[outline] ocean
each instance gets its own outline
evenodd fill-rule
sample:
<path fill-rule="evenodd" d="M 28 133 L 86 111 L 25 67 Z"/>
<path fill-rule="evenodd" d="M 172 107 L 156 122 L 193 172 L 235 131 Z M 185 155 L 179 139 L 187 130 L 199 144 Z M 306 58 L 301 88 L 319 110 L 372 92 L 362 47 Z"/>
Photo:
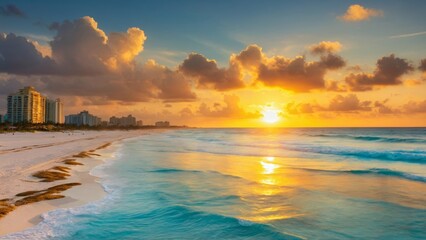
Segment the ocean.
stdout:
<path fill-rule="evenodd" d="M 116 145 L 117 151 L 104 164 L 92 170 L 92 174 L 101 177 L 101 182 L 108 194 L 104 199 L 71 209 L 58 209 L 43 215 L 44 220 L 34 228 L 8 236 L 4 239 L 159 239 L 322 239 L 426 239 L 426 128 L 316 128 L 282 129 L 183 129 L 149 133 L 123 142 Z"/>

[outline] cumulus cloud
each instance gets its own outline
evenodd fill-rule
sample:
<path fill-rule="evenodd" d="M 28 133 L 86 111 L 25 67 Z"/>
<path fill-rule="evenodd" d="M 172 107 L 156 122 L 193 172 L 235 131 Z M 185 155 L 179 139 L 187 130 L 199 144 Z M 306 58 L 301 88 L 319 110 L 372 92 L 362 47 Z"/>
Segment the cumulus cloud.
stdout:
<path fill-rule="evenodd" d="M 321 59 L 321 61 L 311 62 L 307 62 L 304 57 L 298 57 L 294 59 L 288 59 L 283 57 L 277 56 L 271 59 L 266 63 L 262 63 L 259 68 L 259 72 L 258 79 L 267 86 L 276 86 L 281 88 L 298 92 L 304 92 L 316 89 L 324 88 L 325 85 L 324 76 L 328 70 L 335 69 L 345 65 L 344 61 L 340 57 L 336 57 L 332 55 L 329 55 Z"/>
<path fill-rule="evenodd" d="M 138 102 L 143 101 L 148 101 L 151 99 L 161 99 L 168 102 L 177 101 L 193 101 L 196 97 L 192 90 L 189 82 L 179 73 L 157 63 L 149 60 L 146 64 L 126 73 L 125 75 L 119 74 L 112 74 L 97 76 L 74 76 L 50 77 L 48 76 L 40 78 L 45 90 L 63 95 L 75 95 L 88 97 L 91 96 L 105 96 L 108 101 Z"/>
<path fill-rule="evenodd" d="M 0 15 L 7 16 L 21 17 L 25 17 L 26 16 L 24 12 L 15 5 L 13 4 L 9 4 L 5 6 L 0 6 Z"/>
<path fill-rule="evenodd" d="M 236 55 L 233 55 L 232 58 L 240 63 L 245 69 L 252 70 L 256 70 L 262 62 L 266 58 L 262 51 L 261 47 L 255 44 L 247 46 L 243 51 Z"/>
<path fill-rule="evenodd" d="M 397 109 L 395 109 L 387 105 L 388 99 L 387 99 L 383 101 L 375 101 L 374 103 L 374 107 L 376 107 L 378 113 L 383 114 L 393 114 L 398 113 L 401 111 Z"/>
<path fill-rule="evenodd" d="M 422 100 L 424 101 L 410 101 L 404 105 L 402 107 L 403 111 L 407 113 L 426 113 L 426 100 Z"/>
<path fill-rule="evenodd" d="M 52 50 L 52 57 L 58 64 L 64 73 L 74 75 L 93 75 L 105 73 L 107 71 L 115 71 L 132 66 L 131 64 L 136 56 L 143 50 L 143 45 L 146 37 L 142 29 L 136 28 L 129 28 L 126 33 L 119 33 L 113 32 L 108 35 L 102 30 L 98 28 L 98 23 L 92 18 L 88 16 L 72 21 L 65 21 L 61 23 L 52 24 L 51 28 L 58 33 L 50 43 Z"/>
<path fill-rule="evenodd" d="M 342 67 L 345 65 L 345 61 L 339 56 L 332 54 L 333 53 L 322 54 L 319 61 L 308 62 L 304 57 L 297 57 L 293 59 L 278 55 L 270 57 L 265 56 L 262 51 L 262 48 L 256 45 L 250 45 L 238 54 L 231 57 L 236 61 L 240 63 L 244 68 L 249 70 L 252 74 L 256 76 L 256 82 L 260 82 L 267 86 L 278 87 L 297 92 L 306 92 L 315 89 L 320 89 L 325 87 L 324 76 L 328 70 L 334 70 Z"/>
<path fill-rule="evenodd" d="M 215 60 L 211 60 L 200 54 L 196 53 L 191 53 L 183 62 L 179 67 L 179 70 L 186 75 L 194 77 L 198 79 L 198 87 L 212 88 L 217 90 L 222 91 L 240 88 L 244 87 L 244 84 L 242 80 L 239 66 L 231 59 L 228 68 L 219 68 Z"/>
<path fill-rule="evenodd" d="M 310 46 L 309 49 L 313 54 L 314 54 L 335 53 L 340 51 L 342 47 L 341 43 L 337 41 L 322 41 L 322 42 Z"/>
<path fill-rule="evenodd" d="M 399 58 L 392 54 L 392 55 L 383 57 L 377 61 L 376 65 L 376 69 L 373 74 L 367 74 L 363 73 L 357 74 L 351 74 L 344 79 L 351 91 L 363 91 L 372 90 L 376 86 L 398 85 L 403 83 L 400 78 L 404 74 L 408 73 L 414 69 L 412 65 L 405 59 Z"/>
<path fill-rule="evenodd" d="M 248 112 L 240 105 L 240 100 L 238 96 L 234 95 L 224 95 L 224 104 L 215 103 L 213 107 L 209 107 L 206 103 L 202 103 L 198 109 L 198 113 L 203 116 L 210 117 L 226 118 L 230 117 L 235 118 L 257 118 L 261 116 L 260 113 L 256 113 Z"/>
<path fill-rule="evenodd" d="M 348 112 L 350 113 L 362 111 L 372 111 L 372 101 L 362 101 L 354 94 L 349 94 L 345 96 L 343 95 L 336 95 L 335 97 L 331 98 L 328 104 L 324 106 L 322 106 L 316 103 L 298 103 L 292 102 L 286 105 L 286 112 L 290 114 L 303 114 L 319 112 L 327 111 L 334 112 Z"/>
<path fill-rule="evenodd" d="M 364 21 L 369 19 L 372 17 L 384 16 L 383 11 L 379 10 L 366 8 L 360 5 L 356 4 L 349 6 L 347 10 L 344 15 L 337 17 L 340 19 L 345 21 L 352 22 Z"/>
<path fill-rule="evenodd" d="M 125 32 L 114 32 L 107 35 L 103 30 L 99 29 L 96 21 L 90 17 L 85 17 L 75 20 L 52 24 L 51 29 L 56 31 L 56 35 L 50 43 L 51 53 L 47 52 L 42 55 L 42 46 L 25 38 L 11 34 L 0 34 L 0 72 L 18 75 L 31 75 L 33 79 L 38 78 L 38 89 L 62 95 L 93 97 L 104 97 L 103 100 L 128 102 L 147 101 L 154 98 L 166 101 L 191 101 L 197 98 L 191 87 L 191 83 L 179 72 L 158 64 L 153 61 L 149 61 L 145 64 L 139 64 L 135 62 L 135 57 L 142 51 L 146 36 L 140 28 L 130 28 Z M 35 85 L 34 81 L 28 80 L 25 85 Z M 4 80 L 5 85 L 15 83 L 10 80 Z M 100 101 L 90 101 L 96 104 Z"/>
<path fill-rule="evenodd" d="M 291 102 L 286 105 L 286 112 L 290 114 L 302 114 L 313 113 L 317 111 L 322 109 L 318 104 L 306 103 L 299 103 Z"/>
<path fill-rule="evenodd" d="M 426 59 L 422 59 L 420 63 L 419 70 L 425 73 L 426 73 Z"/>
<path fill-rule="evenodd" d="M 57 67 L 56 63 L 49 57 L 44 57 L 37 49 L 33 42 L 30 41 L 24 37 L 18 36 L 12 33 L 7 34 L 3 33 L 0 33 L 0 72 L 3 72 L 17 74 L 43 74 L 54 73 Z"/>
<path fill-rule="evenodd" d="M 370 104 L 371 106 L 371 101 L 360 101 L 356 95 L 354 94 L 350 94 L 346 96 L 338 95 L 332 99 L 331 100 L 327 109 L 327 110 L 332 111 L 340 112 L 341 111 L 345 112 L 348 111 L 370 111 L 371 109 Z"/>
<path fill-rule="evenodd" d="M 24 37 L 17 36 L 13 34 L 2 34 L 0 37 L 0 71 L 8 73 L 25 74 L 78 75 L 77 76 L 105 74 L 107 72 L 114 72 L 125 71 L 130 68 L 134 68 L 134 59 L 143 49 L 143 45 L 146 37 L 143 31 L 138 28 L 130 28 L 124 33 L 120 33 L 114 32 L 106 35 L 104 31 L 98 28 L 97 22 L 92 18 L 87 16 L 82 18 L 71 21 L 67 20 L 61 23 L 52 24 L 50 28 L 57 32 L 53 40 L 49 42 L 51 50 L 49 51 L 37 43 L 30 41 Z"/>

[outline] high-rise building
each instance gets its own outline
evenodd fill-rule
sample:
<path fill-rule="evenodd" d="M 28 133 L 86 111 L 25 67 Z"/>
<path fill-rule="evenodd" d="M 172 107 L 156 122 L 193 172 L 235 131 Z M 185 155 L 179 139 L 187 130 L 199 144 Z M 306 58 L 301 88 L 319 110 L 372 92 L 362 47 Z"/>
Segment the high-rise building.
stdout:
<path fill-rule="evenodd" d="M 155 126 L 158 127 L 170 127 L 170 125 L 169 121 L 159 121 L 155 123 Z"/>
<path fill-rule="evenodd" d="M 118 118 L 114 116 L 110 118 L 109 124 L 113 126 L 136 126 L 136 118 L 131 115 L 126 116 L 128 117 L 124 117 Z"/>
<path fill-rule="evenodd" d="M 87 111 L 83 111 L 78 114 L 76 114 L 65 116 L 65 124 L 71 125 L 75 125 L 79 126 L 84 125 L 93 126 L 97 126 L 101 125 L 101 118 L 98 117 L 91 114 Z"/>
<path fill-rule="evenodd" d="M 12 123 L 28 122 L 29 123 L 43 123 L 45 120 L 45 107 L 46 97 L 36 91 L 33 87 L 29 86 L 19 90 L 17 93 L 9 95 L 7 98 L 7 111 L 8 121 Z"/>
<path fill-rule="evenodd" d="M 48 99 L 46 100 L 45 109 L 45 122 L 47 123 L 51 123 L 60 124 L 64 123 L 63 107 L 63 103 L 59 100 L 61 99 L 52 100 Z"/>

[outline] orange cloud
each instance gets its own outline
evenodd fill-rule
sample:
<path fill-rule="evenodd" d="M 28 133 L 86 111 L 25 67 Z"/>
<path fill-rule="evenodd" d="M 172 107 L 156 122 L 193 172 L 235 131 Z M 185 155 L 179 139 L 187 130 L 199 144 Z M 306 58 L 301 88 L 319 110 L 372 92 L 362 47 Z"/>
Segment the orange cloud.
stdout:
<path fill-rule="evenodd" d="M 50 28 L 57 31 L 57 34 L 50 44 L 52 48 L 52 58 L 58 63 L 60 70 L 68 74 L 81 74 L 85 75 L 98 74 L 108 71 L 120 71 L 126 68 L 133 67 L 132 63 L 134 59 L 143 49 L 143 45 L 146 38 L 143 30 L 134 27 L 128 29 L 126 33 L 120 33 L 114 32 L 107 35 L 103 30 L 98 28 L 98 23 L 92 18 L 87 16 L 76 20 L 53 24 Z"/>
<path fill-rule="evenodd" d="M 362 111 L 372 111 L 371 105 L 371 101 L 362 101 L 354 94 L 350 94 L 345 96 L 341 95 L 337 95 L 329 101 L 328 106 L 322 106 L 316 103 L 294 103 L 294 102 L 287 104 L 286 108 L 286 112 L 290 114 L 302 114 L 319 112 L 323 111 L 340 112 L 350 112 L 350 113 Z"/>
<path fill-rule="evenodd" d="M 424 73 L 426 73 L 426 59 L 422 59 L 420 63 L 419 70 L 423 72 Z"/>
<path fill-rule="evenodd" d="M 241 78 L 240 68 L 238 64 L 231 60 L 227 69 L 218 67 L 216 61 L 208 59 L 202 55 L 197 53 L 191 53 L 183 62 L 179 67 L 179 70 L 183 73 L 189 76 L 197 78 L 199 87 L 212 88 L 221 91 L 231 90 L 232 89 L 243 88 L 244 84 Z"/>
<path fill-rule="evenodd" d="M 288 58 L 279 55 L 268 57 L 262 52 L 262 48 L 256 45 L 250 45 L 238 54 L 231 57 L 231 58 L 240 63 L 242 67 L 252 73 L 255 78 L 255 82 L 260 82 L 266 86 L 277 87 L 297 92 L 306 92 L 315 89 L 321 89 L 325 87 L 324 77 L 327 71 L 338 69 L 345 66 L 345 61 L 339 56 L 330 53 L 324 54 L 321 56 L 319 61 L 308 62 L 304 57 L 297 57 L 293 59 Z"/>
<path fill-rule="evenodd" d="M 333 53 L 341 51 L 342 45 L 340 42 L 336 41 L 322 41 L 322 42 L 310 46 L 309 49 L 312 53 L 316 54 Z"/>
<path fill-rule="evenodd" d="M 214 107 L 209 107 L 206 103 L 202 103 L 198 109 L 198 113 L 203 116 L 209 117 L 224 118 L 258 118 L 261 116 L 260 113 L 247 112 L 240 104 L 240 98 L 235 95 L 224 95 L 224 104 L 216 103 L 212 106 Z"/>
<path fill-rule="evenodd" d="M 401 76 L 414 70 L 413 66 L 405 59 L 396 57 L 392 53 L 391 55 L 380 58 L 382 59 L 377 60 L 375 73 L 371 74 L 367 74 L 363 73 L 357 74 L 351 74 L 346 77 L 345 81 L 351 91 L 365 91 L 372 90 L 376 86 L 398 85 L 403 83 L 400 78 Z"/>
<path fill-rule="evenodd" d="M 347 10 L 344 15 L 337 17 L 341 19 L 345 21 L 352 22 L 364 21 L 369 19 L 372 17 L 384 16 L 383 11 L 379 10 L 371 9 L 369 9 L 357 4 L 355 4 L 350 6 Z"/>
<path fill-rule="evenodd" d="M 409 113 L 426 113 L 426 100 L 422 100 L 424 101 L 411 101 L 402 106 L 404 112 Z"/>

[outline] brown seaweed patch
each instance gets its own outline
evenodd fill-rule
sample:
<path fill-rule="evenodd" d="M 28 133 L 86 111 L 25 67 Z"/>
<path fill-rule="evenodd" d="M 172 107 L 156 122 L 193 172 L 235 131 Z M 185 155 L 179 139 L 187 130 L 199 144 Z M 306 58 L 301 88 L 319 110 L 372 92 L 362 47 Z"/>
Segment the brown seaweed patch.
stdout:
<path fill-rule="evenodd" d="M 24 198 L 16 201 L 15 204 L 15 206 L 19 206 L 28 204 L 42 201 L 47 200 L 51 200 L 58 199 L 66 197 L 65 196 L 47 192 L 27 197 Z"/>
<path fill-rule="evenodd" d="M 27 191 L 25 192 L 19 193 L 14 196 L 16 196 L 20 197 L 21 196 L 25 196 L 34 195 L 34 194 L 42 192 L 43 191 Z"/>
<path fill-rule="evenodd" d="M 76 159 L 66 159 L 62 162 L 69 165 L 85 165 L 81 163 L 76 161 Z"/>
<path fill-rule="evenodd" d="M 14 210 L 16 207 L 13 205 L 9 203 L 9 199 L 2 199 L 4 200 L 0 200 L 0 218 L 4 217 L 6 215 L 10 212 Z"/>
<path fill-rule="evenodd" d="M 53 167 L 50 169 L 59 171 L 63 172 L 68 173 L 69 170 L 72 170 L 68 167 L 60 166 L 57 166 Z"/>
<path fill-rule="evenodd" d="M 38 202 L 46 200 L 51 200 L 58 199 L 66 197 L 62 195 L 57 194 L 76 186 L 81 185 L 81 183 L 67 183 L 65 184 L 58 185 L 45 189 L 47 190 L 37 191 L 32 191 L 39 194 L 26 197 L 16 201 L 14 206 L 19 206 L 36 202 Z"/>
<path fill-rule="evenodd" d="M 56 192 L 61 192 L 69 189 L 73 187 L 73 186 L 77 186 L 82 184 L 80 183 L 65 183 L 67 184 L 63 184 L 48 188 L 46 191 L 53 192 L 51 193 Z"/>
<path fill-rule="evenodd" d="M 84 152 L 81 152 L 77 154 L 72 156 L 72 157 L 79 158 L 86 158 L 90 157 L 91 154 L 87 152 L 83 151 Z"/>
<path fill-rule="evenodd" d="M 98 150 L 106 148 L 110 146 L 112 144 L 110 143 L 106 143 L 106 144 L 99 146 L 101 147 L 96 148 L 96 150 Z"/>
<path fill-rule="evenodd" d="M 33 174 L 34 177 L 44 179 L 40 182 L 51 182 L 59 180 L 65 180 L 71 174 L 61 172 L 45 170 L 41 171 L 40 171 Z"/>

